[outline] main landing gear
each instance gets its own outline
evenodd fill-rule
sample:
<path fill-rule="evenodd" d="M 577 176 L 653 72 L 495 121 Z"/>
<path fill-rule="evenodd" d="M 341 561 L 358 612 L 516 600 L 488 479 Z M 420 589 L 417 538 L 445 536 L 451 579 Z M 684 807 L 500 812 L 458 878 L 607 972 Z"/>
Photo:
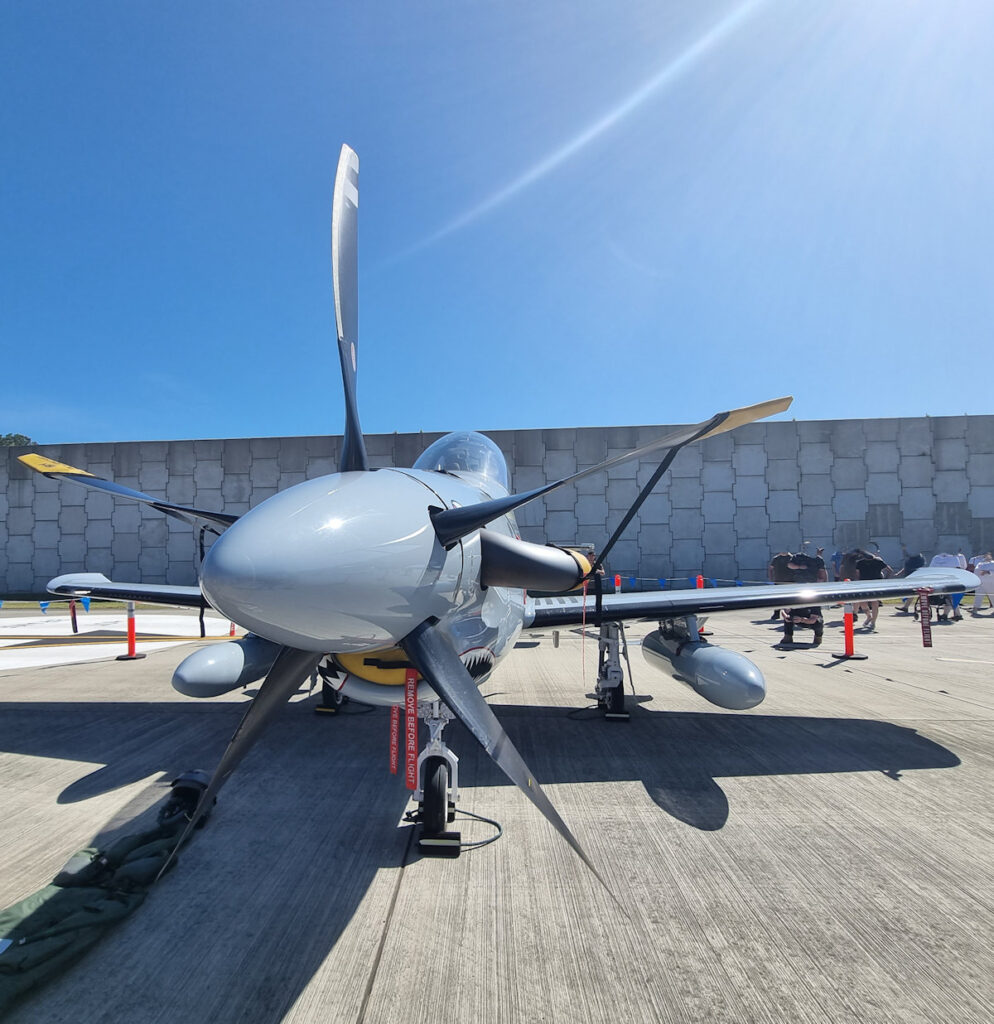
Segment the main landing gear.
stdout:
<path fill-rule="evenodd" d="M 341 692 L 344 679 L 331 663 L 331 659 L 329 658 L 319 664 L 315 671 L 321 680 L 321 702 L 314 707 L 315 713 L 319 715 L 332 716 L 339 714 L 350 699 Z"/>
<path fill-rule="evenodd" d="M 436 701 L 418 703 L 418 715 L 427 723 L 430 738 L 418 758 L 418 788 L 415 795 L 418 802 L 418 810 L 408 814 L 408 819 L 420 823 L 423 830 L 417 844 L 422 855 L 457 858 L 461 849 L 461 832 L 447 830 L 454 820 L 456 803 L 458 799 L 458 758 L 443 741 L 442 735 L 445 725 L 455 717 L 444 703 Z"/>
<path fill-rule="evenodd" d="M 625 721 L 629 719 L 629 713 L 625 710 L 624 695 L 624 675 L 621 663 L 621 645 L 624 636 L 622 624 L 615 622 L 601 623 L 598 654 L 598 673 L 595 690 L 598 705 L 604 712 L 604 719 L 614 721 Z M 627 644 L 625 654 L 627 659 Z"/>

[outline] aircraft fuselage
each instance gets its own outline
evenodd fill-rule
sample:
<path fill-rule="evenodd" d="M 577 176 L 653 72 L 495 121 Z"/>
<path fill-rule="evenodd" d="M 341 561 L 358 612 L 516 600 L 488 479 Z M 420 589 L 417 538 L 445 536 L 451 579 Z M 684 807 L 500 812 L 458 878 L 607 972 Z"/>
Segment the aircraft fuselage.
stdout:
<path fill-rule="evenodd" d="M 512 645 L 523 624 L 525 591 L 480 585 L 480 533 L 473 533 L 446 550 L 436 537 L 428 509 L 469 505 L 507 494 L 503 458 L 489 438 L 449 434 L 425 454 L 448 440 L 455 450 L 464 451 L 467 440 L 484 447 L 489 460 L 497 453 L 499 465 L 488 463 L 486 474 L 477 471 L 479 460 L 455 460 L 450 470 L 416 468 L 337 473 L 300 483 L 262 502 L 225 531 L 206 554 L 200 583 L 207 599 L 219 612 L 258 636 L 296 649 L 344 655 L 390 649 L 422 622 L 435 618 L 476 678 L 483 680 Z M 489 530 L 517 537 L 513 515 L 504 516 L 488 525 Z M 393 686 L 373 690 L 393 703 L 403 697 Z"/>

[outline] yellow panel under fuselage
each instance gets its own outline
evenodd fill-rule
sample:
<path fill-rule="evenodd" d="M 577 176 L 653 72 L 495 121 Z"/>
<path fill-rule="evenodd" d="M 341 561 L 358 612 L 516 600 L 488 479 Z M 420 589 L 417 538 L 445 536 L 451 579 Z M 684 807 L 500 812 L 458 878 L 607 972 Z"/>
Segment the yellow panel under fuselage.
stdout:
<path fill-rule="evenodd" d="M 348 672 L 352 675 L 370 682 L 382 685 L 404 685 L 407 669 L 412 667 L 405 652 L 397 647 L 380 650 L 335 655 L 336 661 Z"/>

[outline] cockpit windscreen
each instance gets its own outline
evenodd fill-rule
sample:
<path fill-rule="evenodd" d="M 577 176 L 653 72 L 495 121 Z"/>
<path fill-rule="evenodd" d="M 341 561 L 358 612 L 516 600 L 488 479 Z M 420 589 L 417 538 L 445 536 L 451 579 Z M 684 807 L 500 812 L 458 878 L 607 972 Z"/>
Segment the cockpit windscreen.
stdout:
<path fill-rule="evenodd" d="M 477 432 L 468 431 L 447 434 L 428 447 L 414 463 L 413 469 L 432 471 L 441 471 L 459 474 L 474 474 L 498 482 L 505 490 L 509 487 L 506 462 L 500 449 L 491 439 Z"/>

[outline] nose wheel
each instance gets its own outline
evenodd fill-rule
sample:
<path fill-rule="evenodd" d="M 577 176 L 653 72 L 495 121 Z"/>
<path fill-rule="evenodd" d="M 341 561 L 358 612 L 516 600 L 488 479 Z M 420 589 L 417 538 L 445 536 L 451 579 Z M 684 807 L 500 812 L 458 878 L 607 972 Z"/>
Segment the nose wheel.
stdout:
<path fill-rule="evenodd" d="M 445 833 L 447 824 L 454 818 L 454 810 L 450 817 L 448 793 L 449 767 L 446 760 L 439 756 L 431 756 L 423 764 L 423 779 L 421 808 L 420 813 L 424 834 L 436 836 Z"/>

